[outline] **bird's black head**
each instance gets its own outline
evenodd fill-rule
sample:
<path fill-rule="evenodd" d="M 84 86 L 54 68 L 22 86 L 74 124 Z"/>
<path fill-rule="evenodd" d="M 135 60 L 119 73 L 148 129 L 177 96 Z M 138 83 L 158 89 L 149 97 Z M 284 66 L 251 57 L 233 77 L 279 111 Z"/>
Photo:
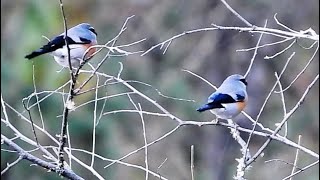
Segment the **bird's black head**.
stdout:
<path fill-rule="evenodd" d="M 242 81 L 247 87 L 248 84 L 245 78 L 240 79 L 241 83 Z"/>
<path fill-rule="evenodd" d="M 239 74 L 232 74 L 234 75 L 230 75 L 224 82 L 229 82 L 233 83 L 237 81 L 241 81 L 243 84 L 247 86 L 248 83 L 247 82 L 244 76 L 243 76 Z"/>
<path fill-rule="evenodd" d="M 90 27 L 89 30 L 95 34 L 96 36 L 97 34 L 94 28 L 92 27 Z"/>

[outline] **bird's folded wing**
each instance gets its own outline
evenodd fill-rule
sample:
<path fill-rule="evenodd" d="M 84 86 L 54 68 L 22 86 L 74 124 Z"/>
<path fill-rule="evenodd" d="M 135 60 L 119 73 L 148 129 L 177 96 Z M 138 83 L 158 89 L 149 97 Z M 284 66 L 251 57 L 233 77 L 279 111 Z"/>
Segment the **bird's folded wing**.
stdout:
<path fill-rule="evenodd" d="M 49 52 L 51 52 L 63 47 L 65 44 L 65 40 L 63 36 L 58 36 L 56 37 L 49 42 L 49 43 L 45 45 L 40 49 L 47 50 Z M 74 41 L 74 40 L 69 37 L 66 38 L 69 45 L 74 44 L 79 44 Z"/>
<path fill-rule="evenodd" d="M 231 96 L 227 94 L 219 93 L 214 93 L 216 94 L 212 94 L 208 99 L 208 103 L 221 104 L 233 103 L 236 102 L 244 100 L 244 96 L 238 95 L 237 93 L 237 100 L 235 99 Z"/>

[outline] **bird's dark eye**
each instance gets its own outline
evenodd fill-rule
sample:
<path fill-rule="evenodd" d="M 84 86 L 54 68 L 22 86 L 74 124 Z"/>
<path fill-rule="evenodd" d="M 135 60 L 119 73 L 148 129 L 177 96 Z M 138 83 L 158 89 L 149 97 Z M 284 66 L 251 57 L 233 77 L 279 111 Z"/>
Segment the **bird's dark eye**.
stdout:
<path fill-rule="evenodd" d="M 244 83 L 246 85 L 248 85 L 247 81 L 245 80 L 247 79 L 240 79 L 240 81 Z"/>
<path fill-rule="evenodd" d="M 95 34 L 97 35 L 97 34 L 94 28 L 92 27 L 90 27 L 89 30 Z"/>

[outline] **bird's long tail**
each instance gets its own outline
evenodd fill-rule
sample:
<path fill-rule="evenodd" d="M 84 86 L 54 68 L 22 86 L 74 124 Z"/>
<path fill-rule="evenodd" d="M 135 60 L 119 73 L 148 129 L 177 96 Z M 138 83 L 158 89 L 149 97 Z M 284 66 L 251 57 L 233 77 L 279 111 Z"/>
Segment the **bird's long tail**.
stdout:
<path fill-rule="evenodd" d="M 47 49 L 45 48 L 41 48 L 37 50 L 36 50 L 25 56 L 25 58 L 29 59 L 29 60 L 36 57 L 46 53 L 51 52 Z"/>
<path fill-rule="evenodd" d="M 223 108 L 223 106 L 221 104 L 209 103 L 207 104 L 206 104 L 197 109 L 198 112 L 202 112 L 208 110 L 218 108 Z"/>
<path fill-rule="evenodd" d="M 204 105 L 197 109 L 198 112 L 202 112 L 213 108 L 209 105 L 207 104 Z"/>

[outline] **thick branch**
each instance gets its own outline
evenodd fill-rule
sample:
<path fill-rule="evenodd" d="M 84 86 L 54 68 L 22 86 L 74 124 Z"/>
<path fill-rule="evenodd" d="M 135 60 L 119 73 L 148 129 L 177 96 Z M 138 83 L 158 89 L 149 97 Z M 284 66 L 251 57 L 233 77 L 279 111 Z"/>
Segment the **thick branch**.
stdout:
<path fill-rule="evenodd" d="M 15 143 L 2 134 L 1 137 L 1 138 L 4 143 L 16 151 L 20 156 L 23 159 L 27 160 L 44 168 L 55 172 L 59 172 L 60 175 L 69 179 L 76 180 L 83 180 L 83 178 L 74 173 L 71 169 L 64 169 L 60 172 L 59 166 L 53 164 L 45 161 L 37 157 L 32 155 L 33 154 L 28 153 Z"/>

